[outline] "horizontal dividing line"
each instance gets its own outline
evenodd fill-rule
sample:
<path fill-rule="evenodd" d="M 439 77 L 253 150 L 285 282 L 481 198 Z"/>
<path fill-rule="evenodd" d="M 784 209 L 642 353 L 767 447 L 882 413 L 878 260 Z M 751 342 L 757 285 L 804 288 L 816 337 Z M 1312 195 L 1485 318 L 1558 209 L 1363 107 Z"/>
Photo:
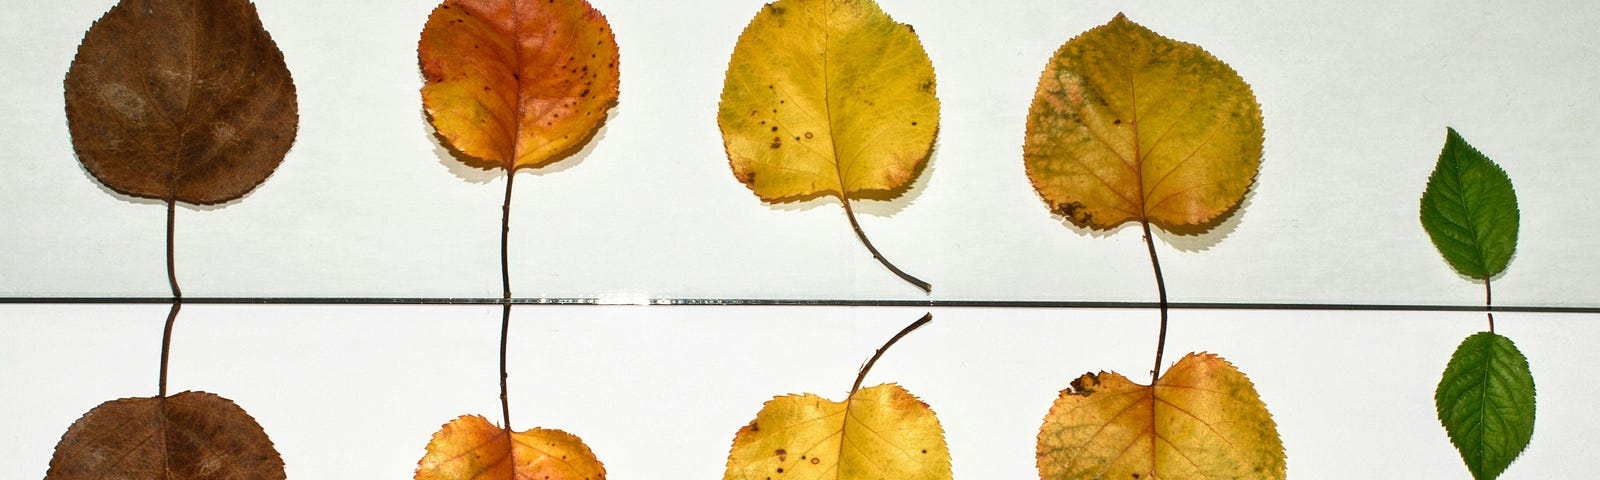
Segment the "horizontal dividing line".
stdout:
<path fill-rule="evenodd" d="M 801 306 L 881 307 L 1065 309 L 1151 309 L 1159 307 L 1157 302 L 1096 301 L 940 300 L 757 299 L 642 298 L 638 297 L 564 298 L 515 298 L 508 300 L 499 298 L 417 297 L 396 298 L 374 297 L 189 297 L 182 300 L 186 304 L 248 305 L 500 305 L 508 302 L 514 305 L 547 306 Z M 1173 309 L 1206 310 L 1372 311 L 1483 312 L 1484 306 L 1394 304 L 1199 302 L 1173 302 L 1168 305 Z M 170 297 L 0 297 L 0 304 L 171 304 Z M 1560 306 L 1506 306 L 1494 306 L 1495 312 L 1600 314 L 1600 307 Z"/>

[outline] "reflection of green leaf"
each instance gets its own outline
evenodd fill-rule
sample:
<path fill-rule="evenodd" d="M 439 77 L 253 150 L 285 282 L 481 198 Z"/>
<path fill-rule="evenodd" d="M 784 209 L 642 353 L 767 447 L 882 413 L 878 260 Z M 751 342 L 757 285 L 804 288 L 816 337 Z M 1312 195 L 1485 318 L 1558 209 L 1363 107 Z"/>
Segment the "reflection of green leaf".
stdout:
<path fill-rule="evenodd" d="M 1485 480 L 1497 478 L 1527 446 L 1532 435 L 1535 417 L 1535 386 L 1527 360 L 1510 339 L 1490 332 L 1480 332 L 1465 339 L 1452 356 L 1436 392 L 1436 403 L 1440 420 L 1476 480 Z"/>
<path fill-rule="evenodd" d="M 1421 221 L 1438 250 L 1457 271 L 1472 278 L 1487 279 L 1504 271 L 1516 247 L 1519 218 L 1515 192 L 1508 176 L 1501 168 L 1469 144 L 1454 129 L 1448 129 L 1446 142 L 1421 200 Z"/>

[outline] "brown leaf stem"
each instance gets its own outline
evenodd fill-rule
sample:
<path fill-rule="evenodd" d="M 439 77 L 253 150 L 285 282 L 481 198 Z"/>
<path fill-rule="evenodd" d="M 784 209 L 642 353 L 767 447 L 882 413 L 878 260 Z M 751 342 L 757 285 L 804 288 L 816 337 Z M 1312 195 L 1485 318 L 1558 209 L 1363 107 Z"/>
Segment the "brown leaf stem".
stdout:
<path fill-rule="evenodd" d="M 516 168 L 507 168 L 507 177 L 504 201 L 502 209 L 501 242 L 501 263 L 503 290 L 503 309 L 500 342 L 499 362 L 500 378 L 500 397 L 502 405 L 503 421 L 503 426 L 509 430 L 511 426 L 509 410 L 507 379 L 507 356 L 512 294 L 510 282 L 508 256 L 509 222 L 511 214 L 511 206 L 512 194 Z"/>
<path fill-rule="evenodd" d="M 917 287 L 927 293 L 931 293 L 931 284 L 915 277 L 901 270 L 884 257 L 872 244 L 860 226 L 853 211 L 850 199 L 841 196 L 842 203 L 848 219 L 856 235 L 874 257 L 889 270 L 903 280 Z"/>
<path fill-rule="evenodd" d="M 1486 304 L 1485 309 L 1488 320 L 1490 334 L 1495 332 L 1495 323 L 1493 315 L 1492 292 L 1490 284 L 1490 279 L 1484 278 Z"/>
<path fill-rule="evenodd" d="M 171 308 L 164 324 L 161 349 L 158 382 L 158 397 L 166 397 L 169 357 L 172 334 L 175 322 L 182 305 L 182 294 L 176 278 L 174 257 L 176 200 L 169 196 L 167 200 L 166 246 L 167 273 L 172 297 Z"/>
<path fill-rule="evenodd" d="M 859 370 L 849 395 L 853 396 L 855 392 L 859 389 L 866 375 L 878 359 L 882 356 L 884 352 L 899 340 L 911 332 L 930 322 L 932 318 L 931 311 L 901 330 L 887 341 L 883 346 L 876 350 L 874 354 Z"/>
<path fill-rule="evenodd" d="M 1143 230 L 1143 234 L 1153 269 L 1158 291 L 1160 320 L 1154 367 L 1152 371 L 1152 386 L 1159 377 L 1168 325 L 1168 301 L 1164 283 L 1164 280 L 1155 248 L 1148 220 L 1141 220 L 1141 226 Z"/>

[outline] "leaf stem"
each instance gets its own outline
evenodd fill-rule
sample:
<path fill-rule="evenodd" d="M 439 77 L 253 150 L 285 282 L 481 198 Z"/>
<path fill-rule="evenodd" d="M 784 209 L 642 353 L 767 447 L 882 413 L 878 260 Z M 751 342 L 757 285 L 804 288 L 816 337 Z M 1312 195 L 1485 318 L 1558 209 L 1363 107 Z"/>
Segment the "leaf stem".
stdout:
<path fill-rule="evenodd" d="M 504 426 L 508 431 L 511 427 L 509 407 L 507 380 L 507 357 L 512 295 L 510 281 L 508 256 L 509 222 L 511 214 L 511 204 L 515 173 L 515 168 L 508 168 L 505 195 L 502 208 L 501 241 L 501 265 L 503 289 L 503 307 L 500 339 L 499 366 L 500 396 Z"/>
<path fill-rule="evenodd" d="M 1489 333 L 1495 333 L 1495 323 L 1493 314 L 1492 291 L 1489 278 L 1484 278 L 1486 305 L 1485 309 L 1488 320 L 1489 328 Z"/>
<path fill-rule="evenodd" d="M 169 358 L 172 335 L 175 322 L 182 305 L 182 294 L 176 278 L 174 257 L 175 221 L 176 202 L 174 197 L 167 198 L 166 242 L 166 260 L 169 285 L 172 295 L 171 307 L 163 328 L 158 381 L 158 397 L 166 397 Z"/>
<path fill-rule="evenodd" d="M 1160 320 L 1154 367 L 1152 371 L 1152 386 L 1158 380 L 1161 368 L 1165 342 L 1168 326 L 1168 301 L 1164 283 L 1164 280 L 1159 261 L 1155 248 L 1148 220 L 1142 219 L 1141 224 L 1145 241 L 1153 269 L 1158 291 L 1160 316 Z"/>
<path fill-rule="evenodd" d="M 875 363 L 884 353 L 889 348 L 904 336 L 930 322 L 932 318 L 931 312 L 929 312 L 900 331 L 888 340 L 883 346 L 876 350 L 873 356 L 859 369 L 858 374 L 850 391 L 849 396 L 853 396 L 860 387 L 866 375 Z"/>
<path fill-rule="evenodd" d="M 853 211 L 850 199 L 844 196 L 840 196 L 845 212 L 854 232 L 874 257 L 883 265 L 893 273 L 903 280 L 917 287 L 927 293 L 931 293 L 931 284 L 915 277 L 901 270 L 884 257 L 872 244 L 860 226 Z"/>

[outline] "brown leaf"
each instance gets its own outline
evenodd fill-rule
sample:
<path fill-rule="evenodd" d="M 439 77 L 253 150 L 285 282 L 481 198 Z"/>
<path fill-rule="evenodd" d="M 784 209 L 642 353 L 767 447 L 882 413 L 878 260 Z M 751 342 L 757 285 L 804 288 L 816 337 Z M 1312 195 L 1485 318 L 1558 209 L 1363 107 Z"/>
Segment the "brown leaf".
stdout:
<path fill-rule="evenodd" d="M 66 112 L 75 150 L 88 171 L 112 190 L 131 196 L 200 204 L 216 204 L 239 198 L 264 181 L 283 159 L 295 137 L 298 119 L 295 89 L 282 55 L 263 27 L 252 3 L 245 0 L 122 0 L 90 28 L 65 78 Z"/>
<path fill-rule="evenodd" d="M 253 418 L 230 400 L 206 392 L 184 392 L 170 397 L 128 398 L 106 402 L 92 409 L 70 427 L 56 448 L 45 480 L 96 479 L 141 480 L 146 479 L 176 480 L 201 479 L 260 480 L 285 478 L 284 464 L 266 434 Z"/>

